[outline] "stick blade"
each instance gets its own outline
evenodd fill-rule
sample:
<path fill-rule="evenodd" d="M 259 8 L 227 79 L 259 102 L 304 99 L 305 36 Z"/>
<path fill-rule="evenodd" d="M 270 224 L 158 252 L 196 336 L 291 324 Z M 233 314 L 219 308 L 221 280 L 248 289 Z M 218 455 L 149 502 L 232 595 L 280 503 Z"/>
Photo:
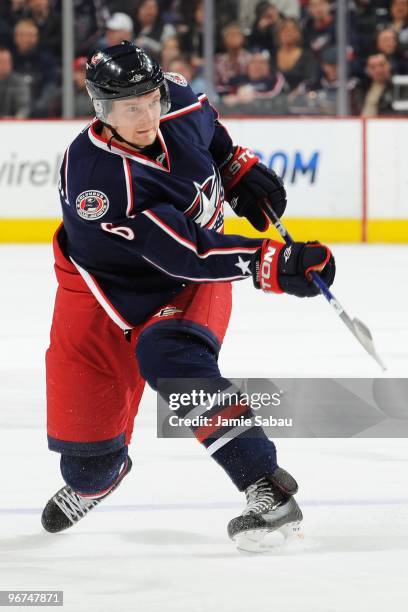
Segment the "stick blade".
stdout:
<path fill-rule="evenodd" d="M 371 333 L 369 329 L 366 324 L 356 317 L 354 317 L 352 322 L 355 333 L 355 335 L 365 349 L 374 359 L 380 366 L 384 371 L 387 369 L 384 363 L 378 355 L 374 346 L 373 338 Z"/>

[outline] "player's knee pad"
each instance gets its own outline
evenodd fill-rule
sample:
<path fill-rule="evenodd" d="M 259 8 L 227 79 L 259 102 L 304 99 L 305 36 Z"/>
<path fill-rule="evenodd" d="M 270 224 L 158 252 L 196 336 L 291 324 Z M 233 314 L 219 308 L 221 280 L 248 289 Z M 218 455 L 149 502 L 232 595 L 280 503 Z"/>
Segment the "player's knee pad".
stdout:
<path fill-rule="evenodd" d="M 97 456 L 83 457 L 61 454 L 60 467 L 62 476 L 65 482 L 78 493 L 99 493 L 109 488 L 114 483 L 127 456 L 128 447 L 125 446 L 119 450 L 108 454 Z"/>
<path fill-rule="evenodd" d="M 217 356 L 214 350 L 202 339 L 193 333 L 182 332 L 164 326 L 158 327 L 152 326 L 142 333 L 137 343 L 136 352 L 141 374 L 153 389 L 157 389 L 157 380 L 161 378 L 220 378 L 220 373 L 217 362 Z"/>

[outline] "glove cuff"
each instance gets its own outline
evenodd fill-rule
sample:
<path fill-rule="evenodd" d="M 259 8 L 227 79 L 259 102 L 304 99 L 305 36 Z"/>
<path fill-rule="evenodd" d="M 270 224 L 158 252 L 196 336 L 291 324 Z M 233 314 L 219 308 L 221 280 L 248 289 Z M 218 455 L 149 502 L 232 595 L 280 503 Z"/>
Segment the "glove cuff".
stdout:
<path fill-rule="evenodd" d="M 222 181 L 226 192 L 233 188 L 250 169 L 254 165 L 259 162 L 258 156 L 248 148 L 237 146 L 231 157 L 221 167 L 221 171 Z"/>
<path fill-rule="evenodd" d="M 272 240 L 264 240 L 261 248 L 254 254 L 252 267 L 254 288 L 261 289 L 266 292 L 280 293 L 284 293 L 278 282 L 279 258 L 280 253 L 285 244 Z"/>

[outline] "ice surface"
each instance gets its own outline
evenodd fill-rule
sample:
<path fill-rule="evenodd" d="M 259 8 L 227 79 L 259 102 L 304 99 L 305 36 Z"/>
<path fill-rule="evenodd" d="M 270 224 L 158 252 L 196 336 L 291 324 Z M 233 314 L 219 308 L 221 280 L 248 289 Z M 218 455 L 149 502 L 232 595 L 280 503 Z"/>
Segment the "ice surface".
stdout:
<path fill-rule="evenodd" d="M 260 556 L 238 554 L 226 536 L 226 522 L 243 507 L 243 497 L 193 439 L 165 440 L 155 437 L 155 397 L 149 390 L 143 398 L 130 452 L 134 462 L 133 471 L 114 495 L 71 531 L 55 535 L 46 534 L 40 526 L 40 512 L 46 500 L 61 484 L 57 455 L 47 450 L 45 437 L 44 364 L 55 283 L 52 270 L 51 249 L 47 246 L 1 246 L 0 251 L 2 286 L 0 305 L 0 475 L 0 589 L 64 589 L 65 611 L 225 612 L 361 612 L 406 611 L 408 571 L 408 445 L 406 439 L 282 440 L 278 442 L 279 460 L 300 482 L 299 502 L 304 512 L 305 550 Z M 219 362 L 225 376 L 282 377 L 379 377 L 384 375 L 332 312 L 323 298 L 308 300 L 260 294 L 248 281 L 234 284 L 234 314 Z M 408 248 L 400 246 L 335 246 L 338 270 L 334 293 L 351 315 L 360 317 L 372 331 L 377 349 L 389 367 L 386 376 L 408 377 Z"/>

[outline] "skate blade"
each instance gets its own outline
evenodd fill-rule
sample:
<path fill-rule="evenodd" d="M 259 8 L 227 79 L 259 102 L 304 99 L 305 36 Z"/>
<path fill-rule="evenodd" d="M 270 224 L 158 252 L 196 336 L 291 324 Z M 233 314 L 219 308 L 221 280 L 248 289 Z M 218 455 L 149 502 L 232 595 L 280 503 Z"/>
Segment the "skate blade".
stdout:
<path fill-rule="evenodd" d="M 300 526 L 300 522 L 293 522 L 273 531 L 266 529 L 259 529 L 249 530 L 237 535 L 234 540 L 238 551 L 247 553 L 288 552 L 299 552 L 303 549 L 304 539 L 304 534 Z"/>

